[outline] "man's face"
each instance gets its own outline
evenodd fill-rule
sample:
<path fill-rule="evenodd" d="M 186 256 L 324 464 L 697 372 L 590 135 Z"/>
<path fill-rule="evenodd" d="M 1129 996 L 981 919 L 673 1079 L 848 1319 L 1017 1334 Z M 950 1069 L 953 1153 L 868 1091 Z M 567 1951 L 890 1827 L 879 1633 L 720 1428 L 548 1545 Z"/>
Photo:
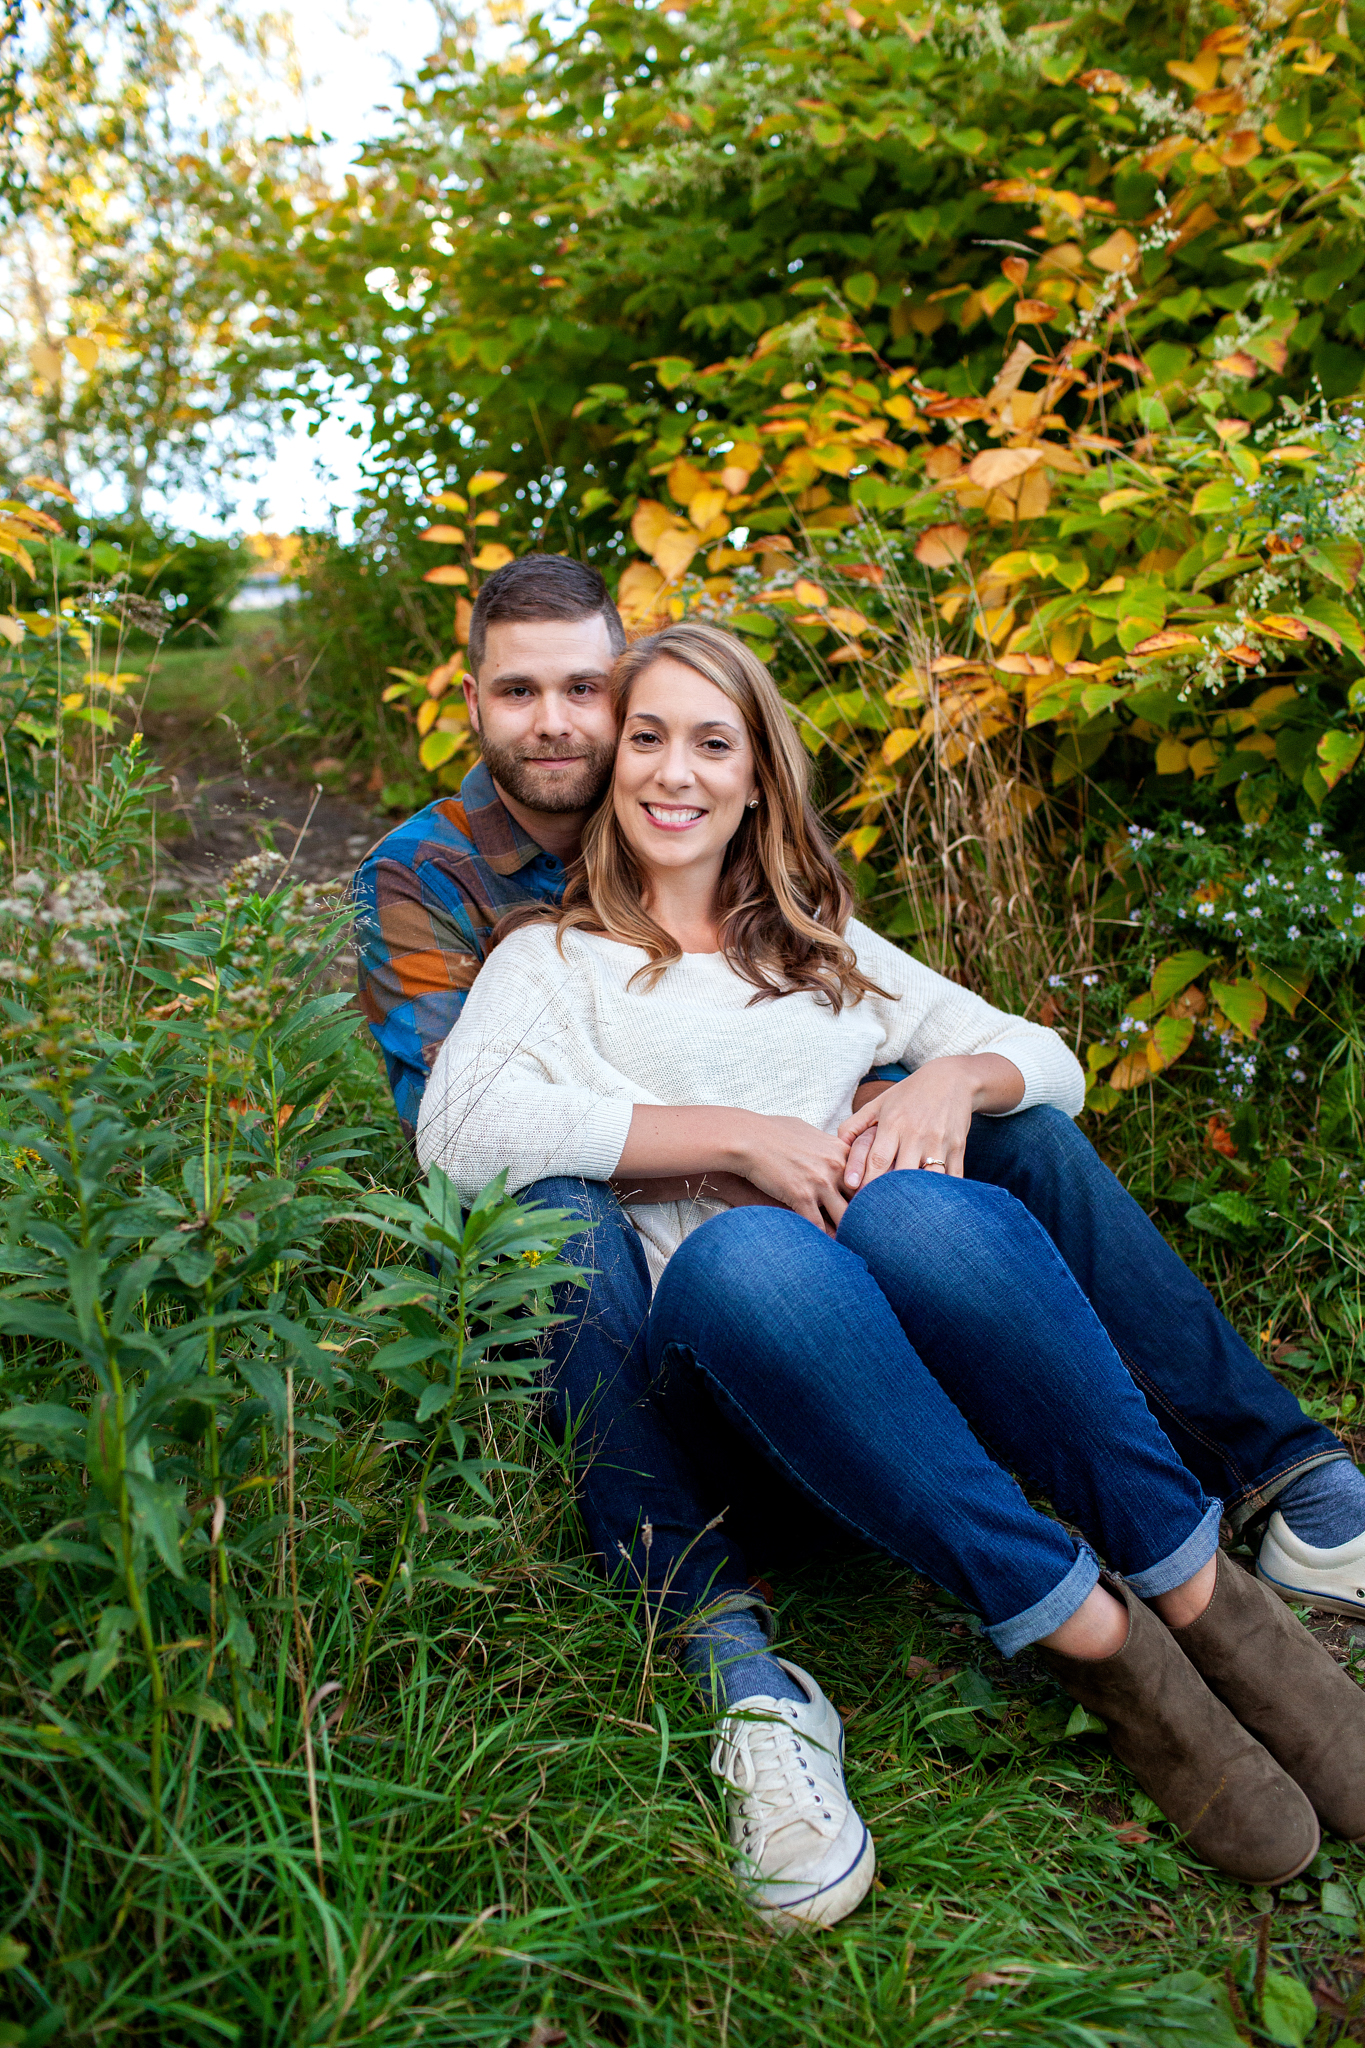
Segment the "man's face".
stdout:
<path fill-rule="evenodd" d="M 500 789 L 529 810 L 550 814 L 582 812 L 592 808 L 609 780 L 616 747 L 616 721 L 606 682 L 615 658 L 602 614 L 574 621 L 502 621 L 489 625 L 479 680 L 466 678 L 464 687 L 472 724 L 479 736 L 482 756 Z"/>

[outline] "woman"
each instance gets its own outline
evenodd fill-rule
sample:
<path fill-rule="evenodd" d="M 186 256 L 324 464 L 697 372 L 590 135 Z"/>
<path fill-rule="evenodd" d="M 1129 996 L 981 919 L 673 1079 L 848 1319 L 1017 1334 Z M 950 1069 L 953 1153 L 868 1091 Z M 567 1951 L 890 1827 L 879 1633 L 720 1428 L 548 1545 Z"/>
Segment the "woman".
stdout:
<path fill-rule="evenodd" d="M 501 1170 L 514 1189 L 550 1175 L 713 1178 L 724 1194 L 634 1209 L 656 1285 L 648 1332 L 655 1397 L 694 1442 L 709 1405 L 831 1517 L 966 1600 L 1004 1655 L 1035 1646 L 1066 1689 L 1107 1722 L 1116 1751 L 1207 1862 L 1258 1884 L 1285 1882 L 1317 1853 L 1319 1820 L 1352 1840 L 1365 1836 L 1365 1699 L 1280 1603 L 1218 1554 L 1219 1507 L 1180 1463 L 1048 1235 L 1010 1195 L 960 1176 L 972 1114 L 1005 1116 L 1044 1102 L 1075 1115 L 1084 1093 L 1078 1064 L 1054 1034 L 993 1009 L 849 919 L 850 895 L 808 802 L 806 757 L 763 664 L 727 634 L 684 623 L 628 649 L 615 672 L 622 735 L 611 792 L 585 834 L 583 867 L 559 917 L 511 930 L 483 970 L 431 1076 L 417 1136 L 422 1163 L 441 1163 L 468 1197 Z M 813 1678 L 779 1659 L 773 1682 L 723 1716 L 714 1764 L 730 1789 L 730 1831 L 751 1899 L 774 1918 L 834 1922 L 858 1903 L 873 1877 L 873 1845 L 844 1788 L 840 1722 Z M 871 1066 L 901 1061 L 915 1071 L 856 1114 L 852 1092 Z M 1108 1563 L 1026 1502 L 1008 1464 L 1090 1538 Z"/>

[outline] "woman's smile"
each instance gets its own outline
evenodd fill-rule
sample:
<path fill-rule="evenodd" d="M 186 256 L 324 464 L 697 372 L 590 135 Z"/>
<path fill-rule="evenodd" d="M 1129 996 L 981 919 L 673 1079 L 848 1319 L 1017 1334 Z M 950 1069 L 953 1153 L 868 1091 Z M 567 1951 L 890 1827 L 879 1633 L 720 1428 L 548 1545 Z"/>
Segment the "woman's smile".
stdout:
<path fill-rule="evenodd" d="M 641 807 L 654 824 L 661 829 L 672 831 L 687 830 L 707 815 L 705 809 L 695 806 L 672 805 L 654 800 L 645 800 Z"/>

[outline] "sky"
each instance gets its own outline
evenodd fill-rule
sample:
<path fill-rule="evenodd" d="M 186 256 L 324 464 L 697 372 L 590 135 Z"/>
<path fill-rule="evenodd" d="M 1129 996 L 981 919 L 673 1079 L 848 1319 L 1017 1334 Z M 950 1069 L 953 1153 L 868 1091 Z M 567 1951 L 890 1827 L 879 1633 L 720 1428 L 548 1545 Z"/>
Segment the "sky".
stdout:
<path fill-rule="evenodd" d="M 401 79 L 412 76 L 439 39 L 437 12 L 429 0 L 291 0 L 295 37 L 309 76 L 304 95 L 304 118 L 315 131 L 335 138 L 322 157 L 328 171 L 338 183 L 362 142 L 386 129 Z M 356 408 L 331 415 L 311 440 L 302 429 L 278 431 L 274 459 L 259 467 L 253 481 L 239 484 L 235 511 L 224 523 L 232 529 L 288 533 L 302 526 L 317 527 L 336 517 L 345 529 L 346 514 L 357 495 L 362 443 L 348 438 L 346 428 L 358 417 Z M 166 509 L 175 522 L 201 530 L 218 523 L 195 493 L 179 493 Z"/>

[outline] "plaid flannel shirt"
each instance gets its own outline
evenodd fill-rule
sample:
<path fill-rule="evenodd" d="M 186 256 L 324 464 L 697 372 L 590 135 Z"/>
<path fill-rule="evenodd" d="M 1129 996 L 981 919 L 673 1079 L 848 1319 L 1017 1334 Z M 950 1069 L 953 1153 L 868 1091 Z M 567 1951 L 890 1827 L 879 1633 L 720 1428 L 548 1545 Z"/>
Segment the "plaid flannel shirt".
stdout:
<path fill-rule="evenodd" d="M 493 924 L 510 909 L 528 902 L 559 903 L 566 880 L 564 864 L 533 841 L 502 805 L 486 766 L 480 761 L 465 778 L 458 795 L 437 800 L 389 833 L 364 859 L 352 883 L 360 1007 L 381 1050 L 402 1128 L 413 1139 L 424 1088 L 436 1057 L 485 958 Z"/>

